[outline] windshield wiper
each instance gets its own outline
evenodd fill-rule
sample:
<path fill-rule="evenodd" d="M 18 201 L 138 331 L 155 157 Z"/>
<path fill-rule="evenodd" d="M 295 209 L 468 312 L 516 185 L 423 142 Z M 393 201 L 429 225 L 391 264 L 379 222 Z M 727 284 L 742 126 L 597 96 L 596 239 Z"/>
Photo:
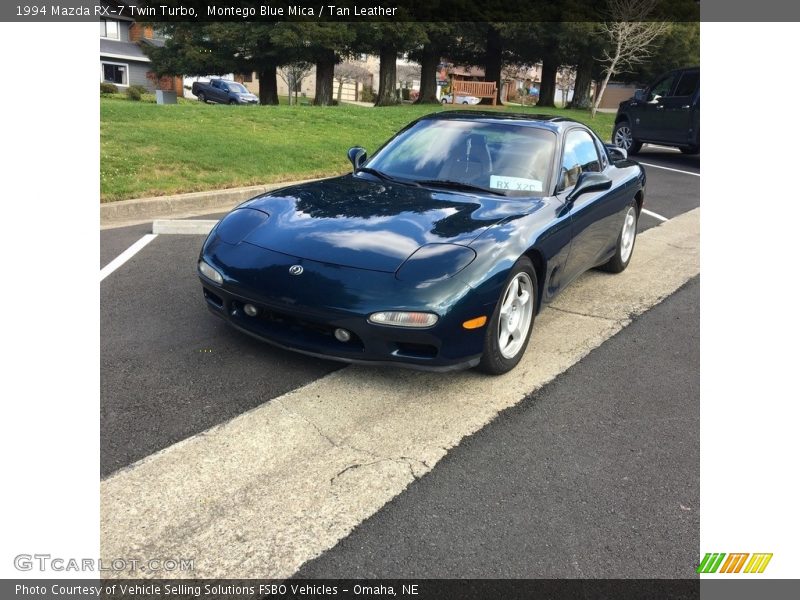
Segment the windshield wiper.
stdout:
<path fill-rule="evenodd" d="M 379 170 L 369 167 L 359 167 L 356 172 L 366 172 L 386 181 L 403 184 L 415 186 L 419 187 L 419 184 L 415 181 L 397 178 L 391 176 Z"/>
<path fill-rule="evenodd" d="M 497 190 L 483 187 L 463 182 L 451 180 L 422 180 L 417 182 L 419 185 L 435 187 L 439 187 L 469 191 L 477 191 L 506 197 L 507 193 Z"/>

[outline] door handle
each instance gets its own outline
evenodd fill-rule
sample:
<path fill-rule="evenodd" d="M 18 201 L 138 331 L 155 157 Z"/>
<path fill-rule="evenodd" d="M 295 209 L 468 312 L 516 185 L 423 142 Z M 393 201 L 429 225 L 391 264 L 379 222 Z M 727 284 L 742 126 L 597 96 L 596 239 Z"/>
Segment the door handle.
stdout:
<path fill-rule="evenodd" d="M 689 105 L 684 105 L 680 108 L 685 109 L 689 109 L 692 107 Z"/>

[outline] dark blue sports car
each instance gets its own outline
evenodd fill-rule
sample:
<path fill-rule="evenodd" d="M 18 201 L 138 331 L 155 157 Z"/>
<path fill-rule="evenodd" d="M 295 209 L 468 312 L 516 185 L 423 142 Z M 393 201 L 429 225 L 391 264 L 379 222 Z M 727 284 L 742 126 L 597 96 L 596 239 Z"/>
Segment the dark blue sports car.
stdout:
<path fill-rule="evenodd" d="M 245 333 L 290 350 L 344 361 L 443 370 L 478 366 L 495 375 L 513 369 L 525 352 L 536 313 L 584 271 L 598 266 L 613 273 L 623 271 L 631 259 L 645 191 L 645 171 L 618 149 L 608 147 L 585 125 L 559 117 L 447 111 L 420 118 L 399 132 L 368 160 L 362 147 L 349 150 L 354 172 L 340 177 L 280 189 L 249 200 L 224 217 L 205 240 L 198 269 L 209 310 Z"/>

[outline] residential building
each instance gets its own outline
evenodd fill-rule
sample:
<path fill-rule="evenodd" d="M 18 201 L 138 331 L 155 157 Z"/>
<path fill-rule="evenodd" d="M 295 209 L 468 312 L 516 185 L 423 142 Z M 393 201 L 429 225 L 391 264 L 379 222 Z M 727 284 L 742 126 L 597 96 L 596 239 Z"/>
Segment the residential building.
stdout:
<path fill-rule="evenodd" d="M 163 38 L 154 31 L 152 25 L 142 25 L 129 17 L 102 18 L 99 23 L 100 33 L 100 82 L 114 83 L 121 91 L 132 85 L 141 85 L 152 91 L 157 88 L 169 91 L 176 91 L 179 95 L 183 95 L 182 77 L 164 77 L 158 82 L 151 69 L 150 60 L 142 49 L 143 45 L 163 46 Z"/>

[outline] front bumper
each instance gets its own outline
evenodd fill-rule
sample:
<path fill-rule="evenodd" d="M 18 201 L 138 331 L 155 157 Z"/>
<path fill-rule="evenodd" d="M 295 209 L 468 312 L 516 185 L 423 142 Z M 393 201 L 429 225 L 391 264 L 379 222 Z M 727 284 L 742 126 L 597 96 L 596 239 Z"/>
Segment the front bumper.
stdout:
<path fill-rule="evenodd" d="M 232 245 L 216 243 L 201 258 L 223 273 L 225 280 L 221 286 L 200 275 L 204 297 L 210 311 L 239 330 L 276 346 L 310 355 L 348 362 L 367 364 L 386 364 L 441 371 L 469 368 L 478 365 L 482 352 L 484 329 L 466 330 L 461 325 L 464 321 L 486 313 L 463 283 L 452 281 L 437 292 L 429 287 L 419 287 L 397 281 L 392 274 L 325 264 L 289 256 L 245 244 Z M 426 310 L 438 313 L 440 319 L 433 327 L 421 329 L 372 324 L 367 319 L 370 314 L 383 310 Z M 348 342 L 340 342 L 333 336 L 336 328 L 346 329 L 352 336 Z M 290 275 L 288 270 L 294 263 L 304 266 L 304 274 L 298 278 Z M 253 304 L 258 310 L 257 316 L 249 316 L 243 311 L 244 304 Z M 247 253 L 246 268 L 236 269 L 231 264 L 241 263 L 241 253 Z M 453 300 L 441 301 L 442 295 Z"/>

